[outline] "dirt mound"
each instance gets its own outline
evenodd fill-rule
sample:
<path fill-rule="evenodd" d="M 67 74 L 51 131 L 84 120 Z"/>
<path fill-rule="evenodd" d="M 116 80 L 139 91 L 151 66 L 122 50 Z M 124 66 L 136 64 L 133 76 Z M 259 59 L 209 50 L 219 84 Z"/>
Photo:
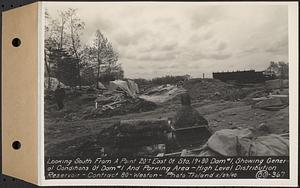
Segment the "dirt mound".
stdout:
<path fill-rule="evenodd" d="M 220 100 L 220 99 L 229 100 L 234 101 L 232 100 L 237 100 L 245 98 L 249 93 L 250 92 L 255 90 L 255 88 L 243 88 L 243 87 L 227 83 L 221 81 L 216 79 L 202 79 L 198 78 L 196 79 L 192 79 L 184 83 L 183 87 L 187 90 L 190 95 L 192 99 L 196 99 L 201 100 L 205 99 Z"/>
<path fill-rule="evenodd" d="M 166 84 L 166 85 L 157 86 L 152 88 L 146 92 L 142 95 L 140 95 L 140 98 L 142 98 L 148 101 L 149 101 L 153 102 L 157 104 L 161 104 L 171 100 L 182 94 L 186 92 L 186 91 L 184 88 L 178 87 L 175 85 Z"/>
<path fill-rule="evenodd" d="M 277 111 L 284 108 L 288 106 L 288 98 L 274 97 L 270 97 L 257 102 L 253 105 L 251 106 L 254 108 L 258 108 L 266 110 L 270 110 Z"/>

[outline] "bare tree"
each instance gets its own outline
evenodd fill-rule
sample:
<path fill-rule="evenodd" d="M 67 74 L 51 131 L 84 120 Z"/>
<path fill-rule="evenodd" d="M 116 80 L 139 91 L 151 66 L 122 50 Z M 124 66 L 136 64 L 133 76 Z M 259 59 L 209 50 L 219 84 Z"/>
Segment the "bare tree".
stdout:
<path fill-rule="evenodd" d="M 106 49 L 105 49 L 107 45 L 108 41 L 103 35 L 100 31 L 101 30 L 97 30 L 95 34 L 95 38 L 93 42 L 93 44 L 90 49 L 90 56 L 92 61 L 96 62 L 96 87 L 99 88 L 98 81 L 99 83 L 100 74 L 100 70 L 102 63 L 104 57 L 105 59 L 105 53 Z"/>
<path fill-rule="evenodd" d="M 50 61 L 46 58 L 49 58 L 49 54 L 54 50 L 60 50 L 61 52 L 65 52 L 73 56 L 76 63 L 77 69 L 76 67 L 77 72 L 76 74 L 79 85 L 81 86 L 80 71 L 83 65 L 81 62 L 81 57 L 82 53 L 80 37 L 84 29 L 84 25 L 85 25 L 77 15 L 76 9 L 69 9 L 58 12 L 58 17 L 54 19 L 51 18 L 47 10 L 45 14 L 46 18 L 46 24 L 45 31 L 46 35 L 45 40 L 45 65 L 47 73 L 49 77 L 49 83 L 50 81 L 50 77 L 52 74 L 51 69 L 54 65 L 49 64 L 52 63 L 59 63 L 60 61 Z"/>
<path fill-rule="evenodd" d="M 81 20 L 77 14 L 77 10 L 75 9 L 71 9 L 71 8 L 67 10 L 64 15 L 66 15 L 67 16 L 69 20 L 68 25 L 70 42 L 70 46 L 69 48 L 72 53 L 78 61 L 77 66 L 78 73 L 77 73 L 79 85 L 81 88 L 81 77 L 80 72 L 82 68 L 83 65 L 81 59 L 82 53 L 82 49 L 80 37 L 81 36 L 85 26 L 85 23 L 82 21 Z"/>
<path fill-rule="evenodd" d="M 118 56 L 114 49 L 113 49 L 112 45 L 108 40 L 101 32 L 98 28 L 96 31 L 92 46 L 89 49 L 89 56 L 91 60 L 92 63 L 93 61 L 96 65 L 96 79 L 97 89 L 99 80 L 100 82 L 101 72 L 105 72 L 109 74 L 111 73 L 111 70 L 116 70 L 117 66 L 116 63 L 118 60 Z M 121 70 L 119 66 L 117 70 Z"/>
<path fill-rule="evenodd" d="M 104 58 L 105 54 L 105 49 L 108 41 L 103 35 L 100 31 L 101 30 L 97 30 L 96 33 L 96 40 L 94 42 L 96 52 L 97 56 L 97 71 L 96 82 L 97 88 L 99 87 L 98 82 L 99 82 L 100 74 L 100 67 L 102 63 L 102 59 Z"/>
<path fill-rule="evenodd" d="M 70 9 L 72 8 L 59 12 L 57 19 L 52 19 L 46 10 L 46 14 L 47 19 L 46 24 L 45 56 L 46 71 L 49 77 L 52 75 L 57 75 L 52 71 L 61 73 L 61 70 L 56 70 L 62 66 L 57 66 L 60 62 L 64 62 L 64 60 L 56 56 L 60 54 L 70 55 L 76 65 L 76 73 L 73 75 L 76 77 L 78 85 L 81 87 L 82 77 L 81 72 L 86 76 L 85 69 L 88 69 L 89 74 L 94 69 L 96 73 L 95 80 L 97 87 L 101 76 L 106 76 L 106 78 L 111 78 L 118 77 L 122 78 L 123 72 L 121 66 L 117 64 L 118 60 L 118 55 L 111 44 L 105 36 L 101 33 L 99 29 L 96 32 L 92 45 L 83 45 L 81 41 L 81 37 L 84 31 L 85 24 L 78 15 L 76 9 Z M 50 62 L 49 57 L 52 50 L 55 54 L 51 56 L 52 58 Z M 100 75 L 103 71 L 104 75 Z M 50 65 L 52 61 L 52 65 Z"/>
<path fill-rule="evenodd" d="M 60 23 L 60 28 L 59 26 L 60 34 L 60 43 L 59 48 L 62 49 L 63 47 L 64 40 L 65 26 L 68 19 L 67 14 L 63 11 L 59 11 Z"/>
<path fill-rule="evenodd" d="M 106 52 L 107 68 L 107 72 L 110 73 L 113 71 L 118 69 L 119 65 L 117 63 L 118 59 L 118 55 L 114 49 L 113 48 L 111 43 L 108 43 L 107 45 Z"/>

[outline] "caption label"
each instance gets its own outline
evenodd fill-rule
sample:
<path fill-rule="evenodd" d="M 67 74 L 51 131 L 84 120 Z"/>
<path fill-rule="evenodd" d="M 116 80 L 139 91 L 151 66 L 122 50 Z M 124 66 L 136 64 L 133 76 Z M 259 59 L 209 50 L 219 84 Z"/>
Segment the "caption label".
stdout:
<path fill-rule="evenodd" d="M 230 157 L 226 158 L 216 157 L 176 157 L 168 158 L 164 157 L 134 158 L 128 158 L 124 157 L 118 158 L 100 158 L 86 158 L 64 159 L 59 159 L 51 158 L 45 159 L 45 175 L 46 179 L 122 179 L 122 178 L 129 179 L 231 179 L 246 178 L 250 179 L 257 178 L 266 178 L 289 179 L 289 161 L 288 157 Z"/>

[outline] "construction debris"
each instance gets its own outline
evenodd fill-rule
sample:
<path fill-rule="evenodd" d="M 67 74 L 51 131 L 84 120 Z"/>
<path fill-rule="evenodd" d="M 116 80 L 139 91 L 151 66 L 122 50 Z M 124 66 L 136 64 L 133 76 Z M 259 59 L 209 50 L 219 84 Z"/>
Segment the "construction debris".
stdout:
<path fill-rule="evenodd" d="M 106 90 L 82 86 L 82 88 L 67 95 L 65 109 L 57 112 L 53 99 L 46 100 L 45 117 L 51 124 L 46 130 L 47 135 L 46 139 L 55 141 L 48 146 L 47 155 L 78 155 L 83 156 L 90 155 L 103 156 L 108 155 L 143 156 L 245 156 L 288 155 L 288 135 L 289 103 L 288 88 L 267 89 L 263 83 L 253 86 L 239 86 L 235 84 L 231 84 L 212 79 L 192 79 L 186 82 L 175 85 L 168 84 L 158 86 L 148 85 L 141 95 L 139 89 L 135 83 L 129 80 L 125 81 L 119 80 L 111 82 Z M 162 118 L 173 117 L 179 106 L 179 95 L 187 91 L 192 97 L 193 105 L 209 122 L 197 126 L 177 129 L 172 128 L 170 133 L 171 118 L 167 120 Z M 170 148 L 170 137 L 176 141 L 176 147 Z M 137 114 L 141 112 L 151 111 L 152 112 Z M 240 126 L 248 129 L 236 128 Z"/>
<path fill-rule="evenodd" d="M 106 90 L 107 88 L 99 81 L 97 85 L 96 84 L 96 88 L 100 89 L 101 90 Z"/>
<path fill-rule="evenodd" d="M 139 98 L 122 98 L 125 96 L 120 96 L 120 98 L 119 98 L 115 96 L 111 97 L 104 100 L 100 101 L 97 101 L 102 103 L 103 104 L 96 103 L 96 108 L 91 109 L 87 111 L 85 111 L 85 116 L 84 114 L 83 119 L 90 119 L 104 117 L 109 117 L 113 116 L 126 114 L 131 113 L 136 113 L 148 111 L 153 110 L 157 108 L 157 106 L 155 103 Z"/>
<path fill-rule="evenodd" d="M 143 95 L 140 95 L 140 98 L 153 102 L 157 104 L 161 104 L 170 100 L 182 94 L 187 92 L 188 91 L 175 85 L 165 84 L 167 85 L 163 85 L 152 88 L 144 93 Z"/>
<path fill-rule="evenodd" d="M 130 80 L 125 81 L 121 80 L 116 80 L 114 81 L 110 81 L 108 88 L 109 91 L 112 92 L 118 92 L 118 91 L 122 92 L 127 95 L 131 97 L 136 98 L 138 93 L 139 93 L 139 90 L 137 85 L 134 81 Z"/>
<path fill-rule="evenodd" d="M 256 137 L 254 132 L 249 129 L 224 129 L 216 132 L 212 135 L 204 146 L 189 151 L 185 150 L 181 152 L 181 156 L 243 156 L 285 156 L 289 155 L 289 144 L 288 135 L 286 134 L 279 135 L 275 134 L 271 134 L 263 136 Z"/>
<path fill-rule="evenodd" d="M 130 80 L 124 81 L 122 80 L 110 81 L 108 88 L 108 91 L 102 94 L 98 94 L 94 101 L 95 102 L 94 109 L 90 109 L 84 112 L 83 120 L 84 119 L 96 118 L 103 117 L 110 117 L 114 115 L 120 115 L 128 113 L 142 112 L 152 110 L 156 108 L 157 106 L 155 103 L 139 98 L 137 94 L 139 93 L 138 85 L 134 81 Z"/>

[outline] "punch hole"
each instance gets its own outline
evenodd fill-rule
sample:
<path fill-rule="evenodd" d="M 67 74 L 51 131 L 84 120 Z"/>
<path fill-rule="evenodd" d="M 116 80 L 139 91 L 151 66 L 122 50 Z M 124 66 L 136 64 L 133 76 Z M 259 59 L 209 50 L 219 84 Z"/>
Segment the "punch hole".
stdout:
<path fill-rule="evenodd" d="M 15 47 L 19 47 L 21 44 L 21 40 L 18 38 L 14 38 L 12 41 L 12 45 Z"/>
<path fill-rule="evenodd" d="M 18 141 L 14 141 L 12 144 L 13 149 L 18 150 L 21 148 L 21 143 Z"/>

